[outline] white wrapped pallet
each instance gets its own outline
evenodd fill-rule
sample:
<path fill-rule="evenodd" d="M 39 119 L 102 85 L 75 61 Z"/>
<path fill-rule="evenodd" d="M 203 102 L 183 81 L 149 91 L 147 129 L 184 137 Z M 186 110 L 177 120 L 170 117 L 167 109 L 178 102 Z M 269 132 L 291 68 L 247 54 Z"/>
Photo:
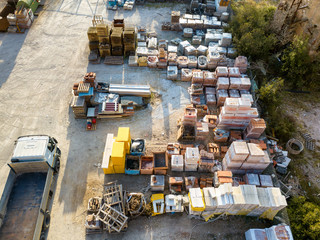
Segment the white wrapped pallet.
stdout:
<path fill-rule="evenodd" d="M 241 76 L 240 72 L 238 67 L 229 67 L 228 69 L 229 73 L 229 77 L 233 77 L 240 78 Z"/>
<path fill-rule="evenodd" d="M 292 240 L 294 239 L 291 231 L 290 227 L 286 225 L 277 225 L 269 228 L 266 228 L 265 230 L 267 237 L 268 240 L 281 240 L 283 239 L 288 240 Z"/>
<path fill-rule="evenodd" d="M 186 148 L 185 159 L 188 164 L 197 164 L 200 160 L 200 155 L 199 150 L 196 146 L 195 148 L 188 147 Z"/>
<path fill-rule="evenodd" d="M 209 43 L 214 41 L 214 35 L 210 33 L 206 33 L 205 36 L 205 45 L 208 45 Z"/>
<path fill-rule="evenodd" d="M 183 41 L 179 43 L 178 50 L 181 54 L 184 54 L 185 48 L 192 45 L 186 40 L 187 41 Z"/>
<path fill-rule="evenodd" d="M 265 229 L 249 229 L 249 230 L 245 232 L 245 236 L 246 240 L 268 240 L 267 237 Z"/>
<path fill-rule="evenodd" d="M 192 44 L 199 45 L 200 45 L 202 41 L 202 37 L 197 35 L 194 35 L 192 38 Z"/>
<path fill-rule="evenodd" d="M 153 37 L 149 39 L 148 42 L 148 48 L 151 49 L 157 49 L 157 38 Z"/>
<path fill-rule="evenodd" d="M 241 79 L 240 90 L 247 90 L 249 91 L 251 87 L 251 82 L 249 78 L 247 77 L 241 77 L 243 78 L 239 78 Z"/>
<path fill-rule="evenodd" d="M 183 171 L 184 169 L 184 164 L 183 155 L 172 155 L 171 158 L 171 170 L 174 171 Z"/>
<path fill-rule="evenodd" d="M 177 80 L 178 78 L 178 67 L 176 66 L 168 66 L 167 69 L 167 79 L 172 80 Z"/>
<path fill-rule="evenodd" d="M 235 161 L 245 161 L 249 155 L 249 150 L 246 142 L 237 141 L 233 141 L 228 150 L 227 153 L 230 157 L 230 160 Z"/>
<path fill-rule="evenodd" d="M 187 38 L 191 38 L 193 34 L 193 29 L 191 28 L 184 28 L 183 31 L 183 36 Z"/>
<path fill-rule="evenodd" d="M 168 53 L 177 53 L 178 51 L 178 47 L 176 46 L 169 45 L 168 48 Z"/>
<path fill-rule="evenodd" d="M 232 39 L 232 34 L 230 33 L 223 33 L 222 36 L 221 40 L 219 41 L 219 45 L 223 47 L 229 47 L 227 46 L 231 45 Z"/>
<path fill-rule="evenodd" d="M 197 55 L 207 55 L 207 50 L 209 49 L 205 46 L 201 45 L 197 48 Z"/>
<path fill-rule="evenodd" d="M 248 144 L 249 153 L 250 153 L 247 159 L 247 162 L 258 162 L 263 161 L 263 159 L 265 155 L 263 150 L 259 147 L 259 145 L 252 143 L 248 143 L 247 146 Z"/>
<path fill-rule="evenodd" d="M 187 56 L 192 56 L 190 55 L 196 56 L 197 54 L 197 49 L 193 46 L 192 45 L 190 46 L 185 47 L 184 54 Z"/>

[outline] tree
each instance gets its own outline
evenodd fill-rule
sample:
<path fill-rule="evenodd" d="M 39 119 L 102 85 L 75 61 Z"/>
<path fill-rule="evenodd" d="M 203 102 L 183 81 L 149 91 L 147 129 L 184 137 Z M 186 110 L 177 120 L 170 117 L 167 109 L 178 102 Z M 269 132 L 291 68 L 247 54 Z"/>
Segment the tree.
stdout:
<path fill-rule="evenodd" d="M 291 224 L 291 228 L 295 239 L 313 239 L 315 240 L 320 239 L 320 206 L 317 205 L 306 200 L 306 198 L 302 196 L 298 197 L 294 197 L 289 203 L 288 212 Z"/>
<path fill-rule="evenodd" d="M 301 36 L 295 36 L 294 40 L 288 48 L 284 51 L 282 59 L 283 63 L 282 70 L 284 77 L 286 81 L 292 88 L 302 90 L 300 89 L 314 87 L 319 85 L 318 81 L 320 76 L 318 75 L 319 69 L 319 63 L 318 59 L 312 59 L 309 53 L 308 39 Z"/>
<path fill-rule="evenodd" d="M 274 50 L 277 41 L 276 37 L 269 29 L 272 18 L 275 11 L 276 7 L 270 4 L 266 1 L 262 1 L 258 3 L 252 0 L 244 0 L 246 1 L 233 2 L 231 6 L 234 14 L 226 30 L 233 34 L 233 40 L 236 46 L 237 51 L 240 55 L 249 56 L 254 60 L 261 59 L 267 59 L 272 51 Z"/>

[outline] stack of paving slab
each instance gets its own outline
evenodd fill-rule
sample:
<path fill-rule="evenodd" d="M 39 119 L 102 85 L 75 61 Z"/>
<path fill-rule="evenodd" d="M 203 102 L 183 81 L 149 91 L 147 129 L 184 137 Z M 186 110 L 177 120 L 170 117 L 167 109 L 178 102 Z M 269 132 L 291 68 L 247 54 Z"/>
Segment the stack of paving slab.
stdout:
<path fill-rule="evenodd" d="M 224 105 L 221 109 L 218 120 L 218 128 L 223 129 L 237 129 L 244 130 L 249 124 L 251 119 L 260 117 L 257 108 L 252 108 L 250 99 L 244 97 L 242 98 L 226 98 L 224 104 Z"/>
<path fill-rule="evenodd" d="M 234 141 L 230 146 L 222 162 L 223 170 L 227 171 L 231 171 L 234 173 L 243 173 L 248 172 L 261 173 L 264 169 L 268 167 L 271 162 L 267 151 L 263 151 L 257 144 L 252 143 L 248 143 L 240 141 Z"/>

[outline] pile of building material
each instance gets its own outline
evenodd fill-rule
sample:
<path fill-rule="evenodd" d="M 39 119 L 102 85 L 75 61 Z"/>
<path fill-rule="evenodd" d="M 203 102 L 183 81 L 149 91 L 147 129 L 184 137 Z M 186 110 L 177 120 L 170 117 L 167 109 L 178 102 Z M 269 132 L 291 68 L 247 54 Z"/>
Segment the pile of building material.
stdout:
<path fill-rule="evenodd" d="M 257 144 L 238 141 L 234 141 L 230 146 L 222 162 L 223 170 L 232 171 L 233 173 L 237 173 L 254 172 L 260 173 L 267 167 L 268 167 L 271 161 L 267 152 L 262 150 Z"/>
<path fill-rule="evenodd" d="M 267 240 L 280 240 L 278 239 L 292 240 L 294 239 L 289 225 L 279 224 L 279 225 L 275 225 L 269 228 L 261 229 L 249 229 L 249 230 L 245 232 L 245 236 L 246 240 L 258 240 L 262 239 Z"/>
<path fill-rule="evenodd" d="M 253 138 L 257 139 L 258 138 L 262 135 L 266 128 L 266 124 L 264 120 L 265 119 L 259 118 L 253 118 L 255 119 L 251 119 L 248 126 L 247 127 L 244 132 L 245 137 L 248 138 Z"/>
<path fill-rule="evenodd" d="M 252 109 L 250 100 L 247 98 L 226 98 L 224 105 L 221 109 L 219 116 L 218 123 L 218 128 L 223 129 L 240 129 L 244 130 L 249 124 L 251 120 L 251 119 L 258 118 L 259 114 L 257 108 L 253 108 Z"/>

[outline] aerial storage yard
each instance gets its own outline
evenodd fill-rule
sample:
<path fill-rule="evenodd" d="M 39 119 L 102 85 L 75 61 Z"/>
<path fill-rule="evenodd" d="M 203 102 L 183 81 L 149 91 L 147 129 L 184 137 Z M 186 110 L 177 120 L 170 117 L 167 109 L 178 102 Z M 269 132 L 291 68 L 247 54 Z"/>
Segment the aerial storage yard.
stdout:
<path fill-rule="evenodd" d="M 0 22 L 7 32 L 0 34 L 0 150 L 0 239 L 251 239 L 293 239 L 287 212 L 288 190 L 277 175 L 286 176 L 291 158 L 303 151 L 304 143 L 292 138 L 283 149 L 277 139 L 265 133 L 267 123 L 261 116 L 262 109 L 258 106 L 256 92 L 257 85 L 250 69 L 250 58 L 236 54 L 232 33 L 224 31 L 230 19 L 230 1 L 174 1 L 170 2 L 120 1 L 97 1 L 47 0 L 43 2 L 22 0 L 11 4 L 1 3 L 10 13 L 6 15 L 7 23 Z"/>

